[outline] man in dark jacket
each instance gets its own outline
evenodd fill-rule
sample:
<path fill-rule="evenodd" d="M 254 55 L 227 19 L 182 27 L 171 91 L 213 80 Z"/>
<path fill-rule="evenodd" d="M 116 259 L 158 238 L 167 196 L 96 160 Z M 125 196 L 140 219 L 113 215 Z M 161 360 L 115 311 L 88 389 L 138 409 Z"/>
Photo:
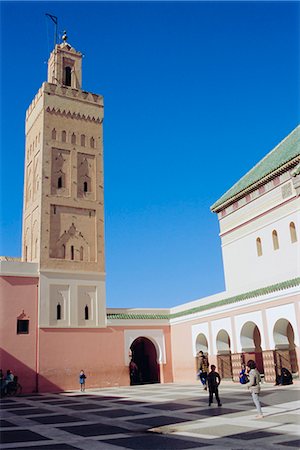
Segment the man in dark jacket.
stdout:
<path fill-rule="evenodd" d="M 216 367 L 215 365 L 211 365 L 211 371 L 208 375 L 207 377 L 207 381 L 209 393 L 209 407 L 213 401 L 213 395 L 214 393 L 218 404 L 218 406 L 222 406 L 220 400 L 218 391 L 218 387 L 221 381 L 221 378 L 219 374 L 215 371 Z"/>

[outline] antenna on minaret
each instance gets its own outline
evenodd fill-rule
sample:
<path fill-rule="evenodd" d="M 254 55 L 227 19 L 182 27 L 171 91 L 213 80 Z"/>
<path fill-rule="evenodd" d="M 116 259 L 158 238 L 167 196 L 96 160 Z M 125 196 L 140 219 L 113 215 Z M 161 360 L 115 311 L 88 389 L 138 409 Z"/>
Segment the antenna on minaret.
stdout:
<path fill-rule="evenodd" d="M 57 43 L 57 33 L 58 19 L 57 17 L 48 13 L 44 14 L 49 17 L 53 22 L 55 24 L 54 39 L 54 49 Z"/>

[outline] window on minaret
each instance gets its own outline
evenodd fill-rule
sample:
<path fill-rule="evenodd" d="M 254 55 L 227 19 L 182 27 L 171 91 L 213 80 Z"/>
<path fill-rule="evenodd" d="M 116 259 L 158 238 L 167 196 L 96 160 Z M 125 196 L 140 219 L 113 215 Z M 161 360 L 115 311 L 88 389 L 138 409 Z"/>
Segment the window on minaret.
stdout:
<path fill-rule="evenodd" d="M 83 146 L 84 148 L 85 144 L 85 136 L 83 133 L 81 136 L 81 146 Z"/>
<path fill-rule="evenodd" d="M 90 147 L 93 148 L 95 147 L 95 141 L 93 137 L 91 137 L 90 140 Z"/>
<path fill-rule="evenodd" d="M 72 144 L 76 144 L 76 136 L 74 132 L 71 137 L 71 142 Z"/>
<path fill-rule="evenodd" d="M 57 313 L 56 316 L 57 320 L 61 320 L 61 307 L 60 303 L 57 304 L 56 313 Z"/>
<path fill-rule="evenodd" d="M 279 244 L 277 231 L 275 230 L 273 230 L 272 233 L 273 245 L 273 249 L 275 250 L 279 249 Z"/>
<path fill-rule="evenodd" d="M 62 142 L 66 142 L 66 132 L 64 129 L 62 132 Z"/>
<path fill-rule="evenodd" d="M 59 176 L 58 179 L 57 185 L 58 189 L 61 189 L 63 187 L 62 176 Z"/>
<path fill-rule="evenodd" d="M 262 243 L 260 238 L 258 237 L 256 240 L 257 256 L 262 256 Z"/>
<path fill-rule="evenodd" d="M 71 260 L 74 260 L 74 247 L 72 244 L 70 251 L 71 249 Z"/>
<path fill-rule="evenodd" d="M 89 309 L 87 305 L 85 307 L 85 320 L 89 320 Z"/>
<path fill-rule="evenodd" d="M 84 192 L 88 192 L 88 185 L 87 181 L 84 181 L 84 185 L 83 188 Z"/>
<path fill-rule="evenodd" d="M 64 243 L 62 246 L 62 258 L 65 259 L 66 249 Z"/>
<path fill-rule="evenodd" d="M 289 226 L 290 230 L 290 233 L 291 243 L 297 242 L 297 237 L 296 228 L 294 222 L 291 222 Z"/>
<path fill-rule="evenodd" d="M 67 86 L 71 86 L 71 73 L 72 71 L 71 67 L 67 66 L 66 68 L 65 66 L 65 80 L 64 84 Z"/>
<path fill-rule="evenodd" d="M 52 131 L 52 139 L 55 140 L 56 140 L 56 132 L 55 127 Z"/>
<path fill-rule="evenodd" d="M 80 248 L 80 260 L 83 261 L 83 256 L 84 250 L 82 246 Z"/>

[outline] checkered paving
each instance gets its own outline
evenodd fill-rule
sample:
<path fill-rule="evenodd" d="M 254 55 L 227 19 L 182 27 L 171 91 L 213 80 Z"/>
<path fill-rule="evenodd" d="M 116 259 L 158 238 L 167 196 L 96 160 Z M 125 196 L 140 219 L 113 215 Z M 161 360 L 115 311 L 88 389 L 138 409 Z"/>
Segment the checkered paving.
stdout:
<path fill-rule="evenodd" d="M 89 450 L 120 450 L 124 449 L 149 450 L 203 449 L 212 450 L 220 449 L 277 450 L 300 449 L 300 384 L 280 388 L 264 384 L 261 399 L 263 407 L 264 419 L 255 419 L 256 412 L 246 387 L 224 381 L 220 389 L 220 396 L 223 407 L 218 407 L 215 403 L 208 407 L 208 395 L 199 384 L 187 385 L 170 384 L 164 385 L 151 385 L 88 390 L 84 393 L 68 392 L 61 394 L 44 394 L 5 398 L 1 400 L 1 449 L 36 450 L 70 450 L 74 449 Z"/>

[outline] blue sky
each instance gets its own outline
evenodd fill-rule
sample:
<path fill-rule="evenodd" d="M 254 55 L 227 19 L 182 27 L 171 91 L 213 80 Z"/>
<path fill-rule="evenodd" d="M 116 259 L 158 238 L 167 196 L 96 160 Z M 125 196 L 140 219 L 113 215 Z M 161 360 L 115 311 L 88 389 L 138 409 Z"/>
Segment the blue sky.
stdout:
<path fill-rule="evenodd" d="M 224 290 L 222 259 L 217 216 L 209 211 L 210 206 L 299 123 L 299 2 L 214 2 L 1 2 L 1 232 L 0 255 L 18 256 L 21 252 L 25 111 L 47 75 L 46 62 L 53 45 L 53 26 L 44 13 L 51 13 L 59 17 L 59 31 L 67 30 L 70 43 L 85 55 L 83 62 L 83 89 L 104 95 L 105 231 L 107 284 L 107 306 L 112 307 L 169 307 Z"/>

